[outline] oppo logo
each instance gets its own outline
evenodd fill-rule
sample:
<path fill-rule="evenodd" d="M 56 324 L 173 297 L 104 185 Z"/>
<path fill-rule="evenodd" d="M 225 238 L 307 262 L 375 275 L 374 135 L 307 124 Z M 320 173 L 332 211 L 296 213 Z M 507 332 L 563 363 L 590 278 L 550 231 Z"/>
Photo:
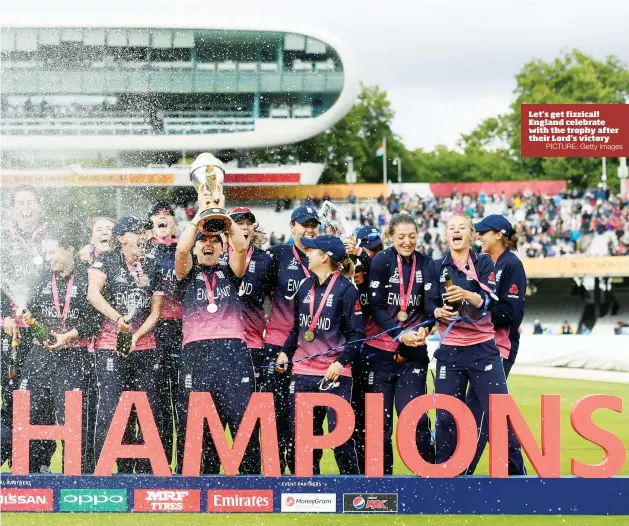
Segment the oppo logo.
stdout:
<path fill-rule="evenodd" d="M 87 504 L 97 505 L 106 503 L 119 504 L 126 502 L 126 498 L 121 495 L 110 495 L 112 496 L 104 495 L 65 495 L 63 498 L 63 502 L 70 504 L 86 505 Z"/>

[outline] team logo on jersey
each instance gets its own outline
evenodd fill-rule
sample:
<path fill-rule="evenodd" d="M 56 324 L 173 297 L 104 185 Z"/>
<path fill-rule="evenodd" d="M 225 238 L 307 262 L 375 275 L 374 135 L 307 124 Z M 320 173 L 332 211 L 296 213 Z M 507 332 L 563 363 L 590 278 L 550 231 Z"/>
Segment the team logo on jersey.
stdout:
<path fill-rule="evenodd" d="M 438 280 L 442 283 L 445 283 L 445 275 L 447 272 L 447 268 L 444 267 L 441 273 L 440 279 Z"/>
<path fill-rule="evenodd" d="M 225 276 L 223 272 L 222 271 L 218 271 L 217 270 L 216 275 L 219 279 L 225 279 Z"/>
<path fill-rule="evenodd" d="M 495 272 L 492 271 L 489 276 L 488 278 L 488 282 L 494 284 L 495 284 L 496 280 L 496 277 Z"/>
<path fill-rule="evenodd" d="M 26 390 L 28 387 L 28 378 L 23 378 L 25 379 L 22 379 L 19 386 L 19 390 Z"/>
<path fill-rule="evenodd" d="M 357 300 L 354 307 L 354 310 L 358 312 L 362 311 L 361 301 L 359 300 Z"/>
<path fill-rule="evenodd" d="M 416 271 L 416 283 L 422 283 L 423 281 L 423 277 L 422 272 L 423 271 L 420 270 Z"/>
<path fill-rule="evenodd" d="M 389 283 L 394 283 L 399 284 L 400 282 L 399 273 L 397 268 L 396 268 L 393 275 L 389 278 Z"/>
<path fill-rule="evenodd" d="M 289 392 L 292 394 L 294 394 L 295 390 L 295 383 L 296 382 L 292 381 L 289 386 Z"/>
<path fill-rule="evenodd" d="M 326 307 L 332 307 L 333 303 L 334 294 L 330 293 L 326 301 Z"/>
<path fill-rule="evenodd" d="M 186 389 L 192 389 L 192 376 L 191 374 L 187 374 L 185 377 L 185 379 L 184 384 Z"/>
<path fill-rule="evenodd" d="M 496 282 L 498 282 L 501 278 L 501 276 L 503 271 L 502 269 L 498 271 L 496 275 Z"/>
<path fill-rule="evenodd" d="M 376 289 L 380 286 L 380 282 L 378 281 L 371 281 L 369 286 L 372 288 Z"/>
<path fill-rule="evenodd" d="M 42 290 L 42 294 L 45 295 L 51 295 L 52 293 L 52 283 L 48 283 L 46 287 Z"/>
<path fill-rule="evenodd" d="M 248 270 L 250 273 L 255 273 L 256 263 L 255 261 L 250 261 L 249 265 Z"/>
<path fill-rule="evenodd" d="M 287 268 L 287 270 L 298 270 L 299 268 L 298 264 L 299 264 L 297 260 L 293 257 L 290 263 Z"/>
<path fill-rule="evenodd" d="M 196 278 L 194 279 L 204 282 L 204 279 L 203 274 L 197 274 Z"/>
<path fill-rule="evenodd" d="M 519 294 L 519 290 L 516 284 L 514 284 L 510 287 L 509 292 L 510 294 L 517 295 Z"/>
<path fill-rule="evenodd" d="M 307 304 L 311 302 L 311 291 L 308 291 L 308 292 L 304 300 L 303 301 L 304 304 Z"/>
<path fill-rule="evenodd" d="M 445 380 L 446 378 L 446 366 L 442 365 L 440 368 L 439 373 L 439 379 L 441 380 Z"/>
<path fill-rule="evenodd" d="M 119 275 L 115 278 L 115 282 L 120 283 L 124 283 L 124 284 L 128 283 L 127 277 L 124 269 L 121 268 L 119 272 Z"/>

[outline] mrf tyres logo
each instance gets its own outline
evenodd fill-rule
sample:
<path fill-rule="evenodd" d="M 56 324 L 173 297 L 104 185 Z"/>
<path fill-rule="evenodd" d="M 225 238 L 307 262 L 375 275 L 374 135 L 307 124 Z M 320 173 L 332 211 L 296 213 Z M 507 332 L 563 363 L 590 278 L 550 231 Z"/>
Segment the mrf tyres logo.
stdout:
<path fill-rule="evenodd" d="M 200 512 L 200 490 L 152 490 L 136 489 L 134 492 L 134 511 L 139 512 Z"/>
<path fill-rule="evenodd" d="M 60 489 L 59 508 L 61 512 L 127 512 L 127 489 Z"/>
<path fill-rule="evenodd" d="M 376 494 L 363 493 L 359 494 L 343 494 L 343 513 L 398 513 L 398 495 L 394 493 L 382 494 Z"/>

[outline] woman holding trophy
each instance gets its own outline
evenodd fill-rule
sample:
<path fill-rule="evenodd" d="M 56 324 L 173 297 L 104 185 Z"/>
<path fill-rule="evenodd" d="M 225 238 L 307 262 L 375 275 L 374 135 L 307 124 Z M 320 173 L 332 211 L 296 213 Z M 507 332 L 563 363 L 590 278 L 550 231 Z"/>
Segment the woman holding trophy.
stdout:
<path fill-rule="evenodd" d="M 204 207 L 222 200 L 223 167 L 219 160 L 209 154 L 201 154 L 192 167 L 191 176 L 199 195 L 199 211 L 181 235 L 175 254 L 175 275 L 179 282 L 179 293 L 183 307 L 183 347 L 180 360 L 180 389 L 178 398 L 179 434 L 185 439 L 188 399 L 191 391 L 211 392 L 222 422 L 228 426 L 234 438 L 254 388 L 254 372 L 246 344 L 241 312 L 242 308 L 239 291 L 246 268 L 248 244 L 240 228 L 221 207 Z M 244 474 L 259 474 L 261 470 L 259 442 L 255 435 L 250 441 L 239 471 Z M 204 442 L 202 474 L 219 474 L 220 462 L 212 440 Z M 226 257 L 222 257 L 226 242 L 230 248 Z M 177 472 L 181 474 L 181 459 L 178 458 Z"/>

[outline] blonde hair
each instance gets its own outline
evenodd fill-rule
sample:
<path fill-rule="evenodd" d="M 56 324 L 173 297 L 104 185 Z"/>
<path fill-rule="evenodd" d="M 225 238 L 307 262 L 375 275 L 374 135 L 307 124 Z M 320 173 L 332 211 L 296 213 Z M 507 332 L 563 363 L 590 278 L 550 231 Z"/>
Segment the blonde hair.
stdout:
<path fill-rule="evenodd" d="M 262 248 L 267 242 L 267 235 L 256 222 L 254 228 L 254 232 L 252 241 L 252 245 L 258 248 Z"/>
<path fill-rule="evenodd" d="M 337 263 L 333 263 L 333 268 L 336 264 L 336 269 L 345 277 L 351 281 L 355 273 L 355 264 L 348 255 L 342 261 Z"/>
<path fill-rule="evenodd" d="M 445 234 L 445 238 L 447 241 L 447 229 L 448 225 L 453 218 L 458 217 L 466 219 L 471 232 L 470 243 L 470 247 L 472 246 L 474 239 L 476 235 L 476 232 L 473 221 L 469 215 L 461 213 L 455 213 L 447 220 L 446 225 Z"/>

